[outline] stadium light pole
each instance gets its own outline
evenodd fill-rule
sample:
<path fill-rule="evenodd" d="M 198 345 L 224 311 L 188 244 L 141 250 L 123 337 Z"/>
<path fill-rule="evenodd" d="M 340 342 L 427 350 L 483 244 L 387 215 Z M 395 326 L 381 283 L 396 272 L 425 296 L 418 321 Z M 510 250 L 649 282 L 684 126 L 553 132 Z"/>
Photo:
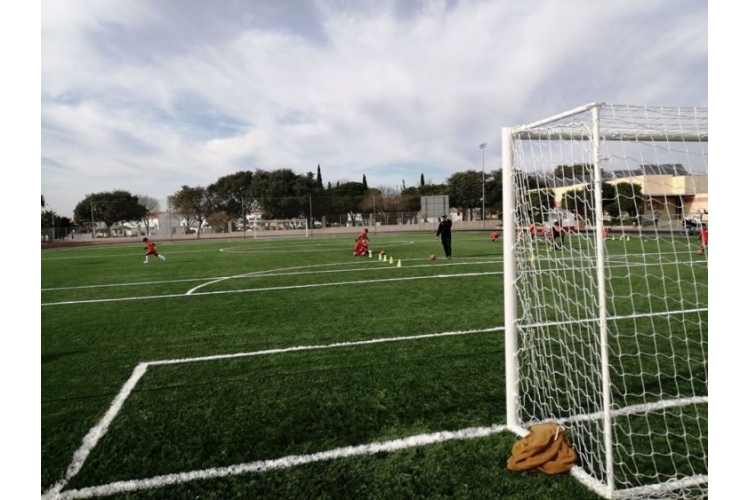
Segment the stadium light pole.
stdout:
<path fill-rule="evenodd" d="M 94 212 L 93 201 L 91 201 L 90 204 L 91 212 L 92 232 L 92 239 L 96 240 L 96 230 L 94 216 Z"/>
<path fill-rule="evenodd" d="M 482 151 L 482 228 L 485 229 L 485 155 L 484 151 L 488 143 L 483 143 L 479 145 L 479 146 Z"/>

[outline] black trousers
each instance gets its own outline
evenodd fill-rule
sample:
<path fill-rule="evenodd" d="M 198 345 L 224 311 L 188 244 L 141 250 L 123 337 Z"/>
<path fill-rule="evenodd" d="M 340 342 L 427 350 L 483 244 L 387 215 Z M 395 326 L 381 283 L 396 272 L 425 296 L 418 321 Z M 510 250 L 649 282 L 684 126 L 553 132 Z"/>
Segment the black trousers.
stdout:
<path fill-rule="evenodd" d="M 444 249 L 445 256 L 447 257 L 451 257 L 451 239 L 449 238 L 441 238 L 442 245 Z"/>

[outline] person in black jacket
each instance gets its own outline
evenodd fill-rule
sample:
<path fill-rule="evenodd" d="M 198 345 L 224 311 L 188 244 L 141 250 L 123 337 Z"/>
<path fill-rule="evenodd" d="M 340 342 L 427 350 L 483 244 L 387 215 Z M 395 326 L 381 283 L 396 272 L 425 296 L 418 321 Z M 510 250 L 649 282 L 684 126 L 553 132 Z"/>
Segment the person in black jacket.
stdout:
<path fill-rule="evenodd" d="M 553 249 L 562 249 L 564 245 L 565 235 L 565 231 L 560 225 L 559 221 L 555 221 L 551 229 L 550 238 L 550 243 Z M 558 245 L 558 239 L 560 240 Z"/>
<path fill-rule="evenodd" d="M 451 259 L 452 250 L 451 247 L 451 232 L 452 222 L 448 219 L 446 214 L 442 214 L 442 219 L 438 226 L 436 237 L 440 237 L 441 241 L 444 251 L 446 259 Z"/>

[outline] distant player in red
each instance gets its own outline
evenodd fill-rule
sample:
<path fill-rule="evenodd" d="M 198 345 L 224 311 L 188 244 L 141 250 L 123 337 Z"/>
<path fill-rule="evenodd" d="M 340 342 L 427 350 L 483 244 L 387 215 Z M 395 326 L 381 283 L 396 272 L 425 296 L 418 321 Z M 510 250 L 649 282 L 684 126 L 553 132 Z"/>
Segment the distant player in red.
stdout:
<path fill-rule="evenodd" d="M 156 248 L 155 244 L 146 237 L 144 237 L 142 242 L 146 243 L 146 247 L 143 248 L 146 250 L 144 264 L 147 264 L 149 260 L 149 256 L 154 255 L 162 260 L 166 261 L 165 256 L 159 254 Z"/>
<path fill-rule="evenodd" d="M 489 234 L 491 241 L 496 242 L 498 241 L 499 235 L 497 232 L 493 232 Z"/>
<path fill-rule="evenodd" d="M 368 230 L 366 227 L 358 236 L 356 240 L 353 256 L 363 256 L 368 255 L 369 251 L 369 243 Z"/>
<path fill-rule="evenodd" d="M 708 228 L 706 224 L 702 224 L 702 226 L 699 232 L 699 235 L 701 246 L 705 252 L 708 248 Z"/>

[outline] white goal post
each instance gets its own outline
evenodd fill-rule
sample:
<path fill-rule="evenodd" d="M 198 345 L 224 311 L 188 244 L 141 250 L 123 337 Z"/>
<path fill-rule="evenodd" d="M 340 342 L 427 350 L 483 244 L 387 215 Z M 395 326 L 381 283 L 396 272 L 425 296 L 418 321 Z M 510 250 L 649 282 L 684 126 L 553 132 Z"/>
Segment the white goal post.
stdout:
<path fill-rule="evenodd" d="M 572 474 L 603 498 L 670 498 L 693 499 L 708 498 L 708 108 L 655 107 L 593 103 L 527 125 L 503 128 L 503 216 L 507 422 L 510 430 L 523 437 L 534 423 L 553 421 L 564 426 L 579 457 Z M 560 223 L 564 213 L 567 220 L 559 238 L 553 238 L 552 226 Z M 705 227 L 705 242 L 685 227 Z"/>

